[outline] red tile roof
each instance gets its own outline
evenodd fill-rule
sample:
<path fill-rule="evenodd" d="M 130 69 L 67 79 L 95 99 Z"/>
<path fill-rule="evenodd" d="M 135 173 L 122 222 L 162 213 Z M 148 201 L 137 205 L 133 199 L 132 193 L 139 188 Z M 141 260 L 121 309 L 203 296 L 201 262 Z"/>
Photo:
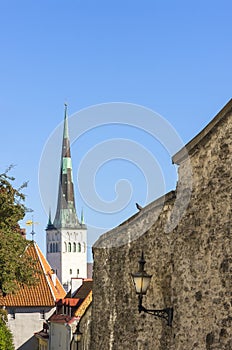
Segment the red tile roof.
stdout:
<path fill-rule="evenodd" d="M 65 297 L 66 293 L 62 286 L 57 277 L 55 277 L 55 286 L 52 280 L 52 276 L 53 272 L 50 266 L 38 246 L 35 242 L 28 242 L 27 252 L 36 262 L 36 267 L 41 273 L 37 275 L 38 279 L 38 283 L 34 286 L 28 287 L 29 286 L 24 286 L 19 289 L 19 291 L 14 294 L 10 294 L 5 297 L 0 296 L 0 306 L 12 307 L 35 306 L 55 306 L 56 300 Z"/>
<path fill-rule="evenodd" d="M 65 297 L 66 293 L 61 283 L 57 277 L 55 277 L 55 286 L 52 280 L 53 271 L 51 267 L 44 256 L 39 247 L 36 245 L 37 252 L 42 266 L 45 274 L 46 274 L 47 278 L 47 282 L 48 282 L 56 300 L 60 299 Z"/>
<path fill-rule="evenodd" d="M 62 314 L 54 314 L 49 318 L 49 322 L 59 323 L 64 324 L 69 324 L 75 321 L 75 318 L 71 316 Z"/>
<path fill-rule="evenodd" d="M 57 306 L 59 307 L 63 305 L 68 306 L 69 306 L 73 307 L 77 305 L 79 301 L 79 299 L 67 298 L 63 298 L 65 299 L 61 299 L 57 302 Z"/>
<path fill-rule="evenodd" d="M 49 318 L 49 321 L 53 322 L 64 323 L 69 323 L 73 322 L 77 319 L 80 319 L 84 314 L 87 309 L 90 305 L 92 301 L 92 293 L 93 279 L 84 279 L 82 285 L 78 288 L 73 297 L 71 297 L 69 292 L 65 298 L 61 299 L 57 302 L 57 306 L 56 313 Z M 70 317 L 70 321 L 68 318 L 65 317 Z"/>

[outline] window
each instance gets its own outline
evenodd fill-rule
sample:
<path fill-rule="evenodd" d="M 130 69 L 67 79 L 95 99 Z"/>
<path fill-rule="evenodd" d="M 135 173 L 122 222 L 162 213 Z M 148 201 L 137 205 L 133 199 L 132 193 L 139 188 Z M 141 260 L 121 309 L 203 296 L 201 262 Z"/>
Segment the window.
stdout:
<path fill-rule="evenodd" d="M 72 269 L 70 269 L 70 275 L 72 275 Z"/>
<path fill-rule="evenodd" d="M 68 252 L 71 252 L 71 243 L 69 241 L 68 246 Z"/>
<path fill-rule="evenodd" d="M 54 252 L 53 251 L 52 247 L 52 243 L 50 243 L 50 253 Z"/>
<path fill-rule="evenodd" d="M 53 244 L 52 251 L 55 252 L 56 252 L 56 246 L 54 242 Z"/>
<path fill-rule="evenodd" d="M 74 241 L 73 246 L 73 252 L 76 252 L 76 243 Z"/>
<path fill-rule="evenodd" d="M 67 244 L 68 243 L 64 242 L 64 251 L 67 252 Z"/>
<path fill-rule="evenodd" d="M 78 243 L 78 252 L 81 252 L 81 245 L 82 244 Z"/>
<path fill-rule="evenodd" d="M 79 274 L 79 269 L 77 269 L 77 278 Z"/>
<path fill-rule="evenodd" d="M 13 309 L 11 309 L 9 313 L 9 318 L 13 320 L 15 319 L 15 310 Z"/>
<path fill-rule="evenodd" d="M 58 243 L 56 243 L 56 252 L 58 252 Z"/>

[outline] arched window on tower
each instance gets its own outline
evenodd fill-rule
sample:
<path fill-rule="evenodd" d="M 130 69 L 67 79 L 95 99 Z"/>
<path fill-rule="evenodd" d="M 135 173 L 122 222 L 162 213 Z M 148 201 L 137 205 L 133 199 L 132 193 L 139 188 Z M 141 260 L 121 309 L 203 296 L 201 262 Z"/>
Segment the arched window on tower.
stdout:
<path fill-rule="evenodd" d="M 53 251 L 52 247 L 52 243 L 50 243 L 50 253 L 54 252 Z"/>
<path fill-rule="evenodd" d="M 71 243 L 69 241 L 68 246 L 68 252 L 71 252 Z"/>
<path fill-rule="evenodd" d="M 78 243 L 78 252 L 81 252 L 81 245 L 82 244 Z"/>
<path fill-rule="evenodd" d="M 64 251 L 67 252 L 67 244 L 68 243 L 64 242 Z"/>
<path fill-rule="evenodd" d="M 58 252 L 58 243 L 56 241 L 56 252 Z"/>
<path fill-rule="evenodd" d="M 76 252 L 76 243 L 74 241 L 73 246 L 73 252 Z"/>

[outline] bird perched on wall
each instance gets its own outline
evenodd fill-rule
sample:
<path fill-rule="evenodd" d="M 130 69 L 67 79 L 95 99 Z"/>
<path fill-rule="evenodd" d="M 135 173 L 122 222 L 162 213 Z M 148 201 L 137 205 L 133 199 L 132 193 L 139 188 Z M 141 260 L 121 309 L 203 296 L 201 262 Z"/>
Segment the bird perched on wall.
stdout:
<path fill-rule="evenodd" d="M 136 204 L 136 205 L 136 206 L 139 211 L 140 211 L 144 208 L 137 203 Z"/>

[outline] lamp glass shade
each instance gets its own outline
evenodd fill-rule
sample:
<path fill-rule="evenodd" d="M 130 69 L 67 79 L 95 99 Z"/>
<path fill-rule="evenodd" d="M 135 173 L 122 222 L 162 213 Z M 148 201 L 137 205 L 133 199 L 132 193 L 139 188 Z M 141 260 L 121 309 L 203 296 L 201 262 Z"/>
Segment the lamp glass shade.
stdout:
<path fill-rule="evenodd" d="M 77 331 L 73 334 L 74 340 L 76 343 L 81 341 L 81 339 L 82 333 L 79 331 Z"/>
<path fill-rule="evenodd" d="M 145 295 L 149 286 L 151 279 L 152 275 L 148 275 L 145 271 L 141 273 L 139 272 L 132 274 L 132 277 L 136 291 L 137 294 L 141 294 Z"/>

